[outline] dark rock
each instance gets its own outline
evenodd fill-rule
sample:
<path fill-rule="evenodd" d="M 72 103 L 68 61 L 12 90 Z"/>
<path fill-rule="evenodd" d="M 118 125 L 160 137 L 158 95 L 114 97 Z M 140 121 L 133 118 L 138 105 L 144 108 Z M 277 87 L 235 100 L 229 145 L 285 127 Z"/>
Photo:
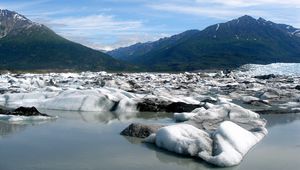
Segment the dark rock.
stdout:
<path fill-rule="evenodd" d="M 300 90 L 300 85 L 298 85 L 294 88 L 297 90 Z"/>
<path fill-rule="evenodd" d="M 41 113 L 34 107 L 20 107 L 14 110 L 8 110 L 0 109 L 0 114 L 8 115 L 25 116 L 48 116 L 49 118 L 49 115 Z"/>
<path fill-rule="evenodd" d="M 141 88 L 135 81 L 131 80 L 128 81 L 128 82 L 131 87 L 135 89 Z"/>
<path fill-rule="evenodd" d="M 231 73 L 233 72 L 229 69 L 226 69 L 222 72 L 226 75 Z"/>
<path fill-rule="evenodd" d="M 256 106 L 261 106 L 266 105 L 271 106 L 271 105 L 268 101 L 262 100 L 251 100 L 243 103 Z"/>
<path fill-rule="evenodd" d="M 159 101 L 155 99 L 153 100 L 149 99 L 145 99 L 144 101 L 137 104 L 137 109 L 141 112 L 164 112 L 166 111 L 166 107 L 169 103 L 163 101 Z"/>
<path fill-rule="evenodd" d="M 145 138 L 147 137 L 151 134 L 157 132 L 158 129 L 164 126 L 162 125 L 148 125 L 137 123 L 132 123 L 120 133 L 121 135 L 135 137 L 141 138 Z"/>
<path fill-rule="evenodd" d="M 298 110 L 284 109 L 265 109 L 261 110 L 256 110 L 255 112 L 259 114 L 288 114 L 295 113 L 299 113 L 299 112 Z"/>
<path fill-rule="evenodd" d="M 189 104 L 181 102 L 174 102 L 172 103 L 164 101 L 154 100 L 149 99 L 145 99 L 144 101 L 137 104 L 137 109 L 141 112 L 179 112 L 177 113 L 184 112 L 190 112 L 196 108 L 202 107 L 200 106 L 202 105 L 193 104 Z"/>
<path fill-rule="evenodd" d="M 274 78 L 275 78 L 277 77 L 273 74 L 267 74 L 269 75 L 264 75 L 254 76 L 254 78 L 255 78 L 263 80 Z"/>
<path fill-rule="evenodd" d="M 203 100 L 200 102 L 208 103 L 212 103 L 213 104 L 217 103 L 217 100 L 208 98 Z"/>
<path fill-rule="evenodd" d="M 111 107 L 110 112 L 112 112 L 116 111 L 119 105 L 120 101 L 114 102 L 114 105 Z"/>
<path fill-rule="evenodd" d="M 116 76 L 120 76 L 121 77 L 125 76 L 125 74 L 121 73 L 117 73 Z"/>
<path fill-rule="evenodd" d="M 169 104 L 166 108 L 166 112 L 179 112 L 177 113 L 184 112 L 190 112 L 197 108 L 201 107 L 201 105 L 193 104 L 188 104 L 181 102 L 177 102 Z"/>

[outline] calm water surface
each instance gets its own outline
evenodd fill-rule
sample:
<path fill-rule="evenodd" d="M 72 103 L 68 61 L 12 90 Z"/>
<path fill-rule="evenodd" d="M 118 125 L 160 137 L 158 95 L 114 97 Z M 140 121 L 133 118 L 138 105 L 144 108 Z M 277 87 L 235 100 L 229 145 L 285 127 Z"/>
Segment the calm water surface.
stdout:
<path fill-rule="evenodd" d="M 124 120 L 117 119 L 109 113 L 104 114 L 92 113 L 64 112 L 52 111 L 43 111 L 53 115 L 58 115 L 60 118 L 54 121 L 47 122 L 20 124 L 8 124 L 0 121 L 0 170 L 107 170 L 111 170 L 116 169 L 120 170 L 147 169 L 179 170 L 190 169 L 192 170 L 215 169 L 215 168 L 198 159 L 187 158 L 158 149 L 153 146 L 142 143 L 140 139 L 121 136 L 119 133 L 128 125 L 132 122 L 157 123 L 172 123 L 171 114 L 165 114 L 161 115 L 153 113 L 146 113 L 130 119 Z M 238 166 L 225 169 L 249 170 L 258 169 L 276 169 L 280 170 L 285 169 L 298 170 L 300 166 L 299 156 L 300 152 L 300 114 L 290 114 L 286 115 L 265 115 L 264 118 L 268 120 L 268 126 L 269 134 L 247 154 L 243 162 Z"/>

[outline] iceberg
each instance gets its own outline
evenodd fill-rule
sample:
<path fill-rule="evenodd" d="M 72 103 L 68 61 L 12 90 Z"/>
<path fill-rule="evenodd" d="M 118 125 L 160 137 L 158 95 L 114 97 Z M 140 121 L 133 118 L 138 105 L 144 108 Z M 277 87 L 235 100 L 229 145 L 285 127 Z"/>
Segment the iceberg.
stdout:
<path fill-rule="evenodd" d="M 0 95 L 0 105 L 9 108 L 13 108 L 21 106 L 28 107 L 34 106 L 39 109 L 63 110 L 80 111 L 110 111 L 117 102 L 119 107 L 115 110 L 121 112 L 125 111 L 132 112 L 136 111 L 135 101 L 133 99 L 134 95 L 130 96 L 121 90 L 116 89 L 102 88 L 104 89 L 92 90 L 67 90 L 56 92 L 42 92 L 20 93 L 13 93 L 2 95 Z"/>
<path fill-rule="evenodd" d="M 166 149 L 166 150 L 175 152 L 179 154 L 194 156 L 197 156 L 200 152 L 205 151 L 209 151 L 209 149 L 211 153 L 212 145 L 212 141 L 210 138 L 208 133 L 193 126 L 188 124 L 179 124 L 175 125 L 172 125 L 160 128 L 155 134 L 151 134 L 150 136 L 145 139 L 145 141 L 151 143 L 155 143 L 158 147 Z"/>
<path fill-rule="evenodd" d="M 235 104 L 229 102 L 225 100 L 220 100 L 222 101 L 216 104 L 211 104 L 206 110 L 204 107 L 196 109 L 189 113 L 174 113 L 174 119 L 178 122 L 185 122 L 161 128 L 155 133 L 146 138 L 145 141 L 154 144 L 159 147 L 175 153 L 198 157 L 214 165 L 224 167 L 237 165 L 242 161 L 245 154 L 267 134 L 267 129 L 265 128 L 266 122 L 265 120 L 260 118 L 258 114 Z"/>
<path fill-rule="evenodd" d="M 180 124 L 172 125 L 160 128 L 156 133 L 152 134 L 145 139 L 145 142 L 153 143 L 157 146 L 166 150 L 180 154 L 187 155 L 200 158 L 208 162 L 217 166 L 224 167 L 232 166 L 237 165 L 242 161 L 246 153 L 267 134 L 267 130 L 264 128 L 257 129 L 253 132 L 249 131 L 230 121 L 223 121 L 219 126 L 214 132 L 210 133 L 200 129 L 188 124 Z"/>

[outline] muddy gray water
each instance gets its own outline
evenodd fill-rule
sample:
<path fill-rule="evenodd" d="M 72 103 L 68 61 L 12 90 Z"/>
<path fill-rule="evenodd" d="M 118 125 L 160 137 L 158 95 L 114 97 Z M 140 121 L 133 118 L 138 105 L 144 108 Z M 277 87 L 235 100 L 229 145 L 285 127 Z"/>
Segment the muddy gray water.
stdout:
<path fill-rule="evenodd" d="M 112 170 L 116 169 L 120 170 L 147 169 L 181 170 L 186 169 L 196 170 L 211 169 L 215 168 L 198 159 L 183 157 L 157 148 L 153 146 L 142 143 L 140 139 L 121 136 L 119 132 L 132 122 L 153 123 L 173 123 L 170 114 L 164 114 L 146 113 L 133 118 L 117 118 L 109 113 L 104 114 L 92 113 L 88 113 L 49 111 L 45 112 L 61 117 L 55 121 L 47 122 L 20 124 L 8 124 L 4 122 L 0 122 L 0 169 L 3 170 L 100 170 Z M 300 163 L 298 159 L 300 151 L 300 114 L 289 114 L 285 115 L 264 115 L 264 118 L 268 120 L 268 126 L 269 134 L 257 145 L 248 153 L 242 163 L 238 166 L 227 168 L 225 169 L 241 169 L 245 170 L 262 169 L 292 169 L 290 170 L 299 169 Z"/>

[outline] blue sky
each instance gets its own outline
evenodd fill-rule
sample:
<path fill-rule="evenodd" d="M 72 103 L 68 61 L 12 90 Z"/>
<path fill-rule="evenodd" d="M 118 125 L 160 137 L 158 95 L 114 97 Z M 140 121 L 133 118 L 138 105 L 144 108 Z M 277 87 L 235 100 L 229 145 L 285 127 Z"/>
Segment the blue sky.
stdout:
<path fill-rule="evenodd" d="M 169 36 L 191 29 L 203 29 L 208 26 L 213 24 L 230 20 L 246 14 L 256 17 L 261 17 L 276 22 L 289 24 L 294 26 L 300 28 L 300 0 L 30 0 L 0 0 L 0 9 L 7 9 L 16 11 L 32 20 L 46 25 L 64 37 L 96 49 L 103 49 L 108 50 L 133 44 L 137 42 L 153 41 L 163 37 Z"/>

